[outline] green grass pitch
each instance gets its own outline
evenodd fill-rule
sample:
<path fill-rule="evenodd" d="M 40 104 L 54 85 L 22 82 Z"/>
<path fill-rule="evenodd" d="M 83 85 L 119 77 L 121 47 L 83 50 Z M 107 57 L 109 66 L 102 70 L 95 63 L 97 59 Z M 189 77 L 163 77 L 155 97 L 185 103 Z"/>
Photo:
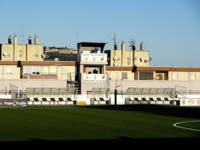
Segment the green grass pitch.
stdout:
<path fill-rule="evenodd" d="M 162 140 L 179 139 L 195 139 L 199 140 L 200 136 L 200 132 L 185 130 L 173 127 L 173 123 L 194 120 L 200 120 L 200 108 L 183 108 L 172 106 L 139 105 L 135 105 L 131 106 L 110 106 L 88 107 L 38 107 L 16 108 L 0 108 L 0 142 L 17 142 L 42 141 L 64 141 L 68 142 L 73 141 L 89 141 L 114 140 L 119 141 L 124 139 L 127 140 L 151 140 L 158 139 Z M 200 129 L 200 122 L 188 124 L 188 127 L 193 127 L 199 129 Z M 187 127 L 185 123 L 183 127 Z"/>

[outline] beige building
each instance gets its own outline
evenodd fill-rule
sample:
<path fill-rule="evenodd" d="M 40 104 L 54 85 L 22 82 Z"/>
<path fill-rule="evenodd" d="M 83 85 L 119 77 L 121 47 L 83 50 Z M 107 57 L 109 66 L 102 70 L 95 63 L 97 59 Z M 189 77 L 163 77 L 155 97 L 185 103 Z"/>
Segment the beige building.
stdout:
<path fill-rule="evenodd" d="M 74 81 L 75 79 L 75 73 L 76 71 L 75 62 L 66 62 L 58 61 L 60 62 L 52 61 L 0 61 L 0 80 L 11 79 L 49 79 L 66 80 Z"/>
<path fill-rule="evenodd" d="M 200 68 L 191 68 L 171 67 L 150 67 L 148 63 L 152 60 L 149 56 L 149 51 L 144 49 L 144 44 L 145 43 L 141 42 L 139 50 L 136 50 L 136 46 L 135 42 L 132 42 L 131 46 L 131 50 L 126 50 L 125 42 L 123 41 L 121 45 L 121 50 L 118 49 L 118 46 L 116 42 L 114 44 L 114 50 L 110 50 L 106 52 L 108 56 L 108 65 L 106 69 L 107 73 L 109 74 L 110 80 L 164 80 L 183 81 L 200 80 Z"/>
<path fill-rule="evenodd" d="M 115 43 L 114 48 L 114 50 L 110 50 L 105 52 L 108 54 L 109 59 L 108 64 L 109 62 L 109 66 L 115 66 L 119 67 L 120 66 L 122 67 L 135 66 L 142 67 L 140 66 L 148 67 L 149 65 L 150 59 L 149 55 L 149 51 L 144 49 L 144 44 L 142 41 L 140 45 L 140 50 L 136 50 L 136 44 L 133 42 L 131 46 L 132 48 L 131 50 L 127 50 L 126 47 L 124 40 L 121 45 L 121 49 L 122 50 L 118 49 L 117 43 Z"/>
<path fill-rule="evenodd" d="M 13 39 L 13 41 L 11 36 L 9 36 L 8 40 L 8 44 L 0 44 L 0 60 L 3 61 L 43 61 L 43 45 L 39 44 L 38 41 L 38 36 L 35 36 L 34 39 L 34 43 L 32 43 L 32 37 L 30 36 L 29 35 L 28 44 L 19 44 L 18 41 L 18 37 L 15 35 Z"/>
<path fill-rule="evenodd" d="M 38 38 L 36 35 L 32 44 L 32 39 L 30 36 L 27 44 L 18 44 L 17 40 L 17 36 L 14 36 L 13 43 L 10 35 L 8 39 L 8 44 L 0 44 L 0 80 L 8 87 L 9 85 L 4 83 L 13 80 L 20 81 L 18 85 L 19 87 L 30 80 L 35 83 L 38 78 L 38 84 L 43 80 L 47 80 L 51 82 L 63 81 L 63 86 L 71 84 L 78 83 L 81 93 L 86 93 L 93 88 L 110 88 L 111 91 L 116 84 L 117 83 L 127 83 L 121 86 L 122 90 L 135 85 L 139 86 L 139 80 L 150 80 L 149 85 L 153 87 L 155 82 L 157 86 L 164 86 L 163 83 L 169 82 L 169 84 L 176 82 L 181 85 L 182 80 L 189 88 L 189 83 L 195 83 L 200 80 L 200 68 L 191 68 L 169 67 L 150 67 L 149 64 L 150 60 L 149 51 L 144 49 L 144 43 L 139 44 L 141 49 L 137 50 L 134 42 L 132 46 L 131 50 L 127 50 L 124 41 L 121 45 L 121 50 L 119 50 L 117 45 L 115 42 L 114 50 L 107 51 L 104 54 L 104 47 L 106 43 L 102 43 L 82 42 L 77 44 L 78 48 L 77 61 L 44 61 L 43 46 L 44 45 L 38 44 Z M 146 81 L 141 81 L 144 87 Z M 1 89 L 5 89 L 2 83 Z M 33 85 L 25 85 L 29 87 Z M 199 87 L 195 85 L 196 89 Z M 164 80 L 166 81 L 159 81 Z"/>
<path fill-rule="evenodd" d="M 200 81 L 200 68 L 193 68 L 175 67 L 120 67 L 108 66 L 107 65 L 106 70 L 110 77 L 110 80 L 162 80 L 181 81 Z"/>

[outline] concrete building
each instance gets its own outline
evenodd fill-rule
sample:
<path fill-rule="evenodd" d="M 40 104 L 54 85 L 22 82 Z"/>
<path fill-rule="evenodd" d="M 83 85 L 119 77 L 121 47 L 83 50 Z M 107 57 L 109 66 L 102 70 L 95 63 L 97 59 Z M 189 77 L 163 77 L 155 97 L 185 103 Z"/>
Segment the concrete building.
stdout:
<path fill-rule="evenodd" d="M 122 41 L 121 45 L 121 49 L 122 50 L 118 49 L 117 43 L 115 43 L 114 48 L 114 50 L 109 50 L 105 52 L 108 54 L 108 62 L 109 66 L 124 67 L 135 66 L 140 67 L 145 66 L 143 67 L 148 67 L 149 65 L 150 59 L 149 55 L 149 51 L 144 49 L 144 44 L 142 41 L 140 45 L 140 50 L 136 50 L 136 45 L 134 41 L 131 45 L 131 50 L 127 50 L 126 47 L 125 43 L 126 42 Z"/>
<path fill-rule="evenodd" d="M 39 44 L 38 42 L 38 38 L 37 34 L 34 38 L 34 43 L 32 42 L 32 38 L 33 37 L 29 36 L 27 44 L 18 44 L 18 39 L 17 35 L 14 35 L 14 37 L 12 41 L 12 36 L 9 36 L 8 40 L 8 44 L 0 44 L 0 60 L 3 61 L 43 61 L 43 45 Z"/>
<path fill-rule="evenodd" d="M 81 93 L 86 93 L 96 87 L 101 88 L 109 88 L 109 76 L 106 72 L 107 58 L 107 54 L 104 53 L 104 47 L 106 43 L 84 42 L 80 42 L 82 43 L 78 43 L 78 52 L 77 71 L 77 78 L 80 84 Z"/>
<path fill-rule="evenodd" d="M 44 50 L 45 58 L 44 56 L 44 61 L 77 61 L 77 49 L 64 47 L 45 47 Z"/>
<path fill-rule="evenodd" d="M 43 50 L 44 49 L 43 45 L 38 43 L 38 38 L 37 34 L 34 38 L 34 42 L 33 43 L 32 38 L 30 35 L 27 42 L 27 44 L 20 44 L 19 45 L 17 36 L 15 35 L 12 43 L 12 38 L 10 35 L 8 39 L 8 44 L 0 44 L 0 57 L 1 55 L 0 62 L 0 79 L 6 80 L 4 79 L 54 79 L 67 80 L 68 77 L 72 77 L 75 78 L 75 62 L 73 61 L 64 62 L 60 61 L 44 61 L 45 56 Z"/>
<path fill-rule="evenodd" d="M 124 40 L 121 45 L 121 50 L 119 50 L 116 41 L 114 45 L 114 50 L 107 50 L 106 52 L 108 56 L 108 65 L 106 70 L 110 75 L 110 80 L 164 80 L 183 81 L 200 80 L 200 68 L 168 67 L 150 67 L 148 63 L 152 60 L 149 56 L 149 51 L 144 49 L 144 44 L 145 43 L 141 42 L 139 50 L 136 50 L 136 43 L 132 42 L 131 46 L 131 50 L 127 50 L 125 44 Z"/>

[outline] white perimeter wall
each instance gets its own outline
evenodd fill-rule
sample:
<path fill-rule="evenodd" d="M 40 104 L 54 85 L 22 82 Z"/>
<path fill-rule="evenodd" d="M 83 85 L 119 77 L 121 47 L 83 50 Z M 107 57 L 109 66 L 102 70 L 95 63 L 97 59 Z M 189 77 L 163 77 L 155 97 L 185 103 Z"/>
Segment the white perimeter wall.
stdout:
<path fill-rule="evenodd" d="M 186 87 L 188 91 L 189 90 L 200 90 L 200 81 L 159 81 L 151 80 L 153 81 L 147 80 L 121 80 L 123 81 L 118 80 L 117 83 L 118 87 L 118 91 L 122 91 L 120 90 L 126 91 L 129 87 L 148 88 L 175 88 L 176 85 Z M 6 79 L 8 80 L 3 79 L 5 80 L 0 80 L 0 90 L 6 90 L 4 89 L 10 90 L 10 85 L 12 85 L 17 86 L 19 90 L 24 90 L 28 87 L 51 87 L 60 88 L 67 87 L 67 82 L 66 80 L 42 79 L 22 79 L 18 80 Z M 82 85 L 83 90 L 86 94 L 86 89 L 91 90 L 92 87 L 97 87 L 98 89 L 98 86 L 103 87 L 110 87 L 110 90 L 113 92 L 116 86 L 116 80 L 110 80 L 110 82 L 104 85 L 100 84 L 92 83 L 87 83 L 84 85 Z"/>
<path fill-rule="evenodd" d="M 187 90 L 200 90 L 200 81 L 166 81 L 144 80 L 118 80 L 116 83 L 116 80 L 110 80 L 110 89 L 111 91 L 115 89 L 116 85 L 119 87 L 117 88 L 120 92 L 121 90 L 125 91 L 130 87 L 147 88 L 175 88 L 175 86 L 182 86 L 187 88 Z M 181 87 L 176 87 L 179 88 L 181 91 Z"/>
<path fill-rule="evenodd" d="M 22 79 L 18 80 L 0 80 L 0 90 L 7 90 L 14 89 L 16 85 L 17 88 L 18 86 L 18 90 L 26 90 L 27 87 L 38 87 L 43 88 L 47 87 L 56 88 L 62 88 L 67 87 L 67 81 L 65 80 L 44 79 L 46 80 L 42 79 Z"/>

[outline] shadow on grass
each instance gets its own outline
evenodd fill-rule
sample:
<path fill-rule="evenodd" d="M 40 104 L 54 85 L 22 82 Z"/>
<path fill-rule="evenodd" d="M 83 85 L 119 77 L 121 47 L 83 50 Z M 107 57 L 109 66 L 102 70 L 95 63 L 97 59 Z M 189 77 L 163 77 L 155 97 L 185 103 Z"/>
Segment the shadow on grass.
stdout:
<path fill-rule="evenodd" d="M 84 106 L 88 108 L 103 109 L 108 110 L 125 111 L 132 111 L 143 112 L 156 114 L 163 115 L 179 117 L 185 117 L 196 118 L 200 119 L 200 107 L 183 107 L 167 105 L 115 105 L 104 105 L 100 106 Z"/>
<path fill-rule="evenodd" d="M 37 146 L 48 148 L 46 147 L 55 148 L 53 147 L 60 148 L 58 147 L 65 146 L 61 148 L 73 147 L 75 148 L 76 147 L 87 148 L 91 148 L 91 147 L 95 148 L 119 147 L 129 148 L 127 146 L 132 149 L 134 147 L 159 147 L 160 145 L 163 146 L 159 148 L 164 148 L 168 147 L 170 148 L 174 148 L 174 146 L 187 146 L 191 147 L 192 146 L 199 145 L 200 139 L 200 138 L 185 138 L 173 139 L 175 138 L 169 139 L 135 139 L 127 137 L 119 137 L 118 139 L 108 140 L 84 140 L 64 141 L 50 141 L 39 139 L 34 139 L 30 141 L 24 142 L 0 142 L 1 146 L 15 146 L 13 147 L 20 146 L 27 146 L 30 148 L 39 147 Z"/>

